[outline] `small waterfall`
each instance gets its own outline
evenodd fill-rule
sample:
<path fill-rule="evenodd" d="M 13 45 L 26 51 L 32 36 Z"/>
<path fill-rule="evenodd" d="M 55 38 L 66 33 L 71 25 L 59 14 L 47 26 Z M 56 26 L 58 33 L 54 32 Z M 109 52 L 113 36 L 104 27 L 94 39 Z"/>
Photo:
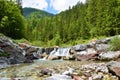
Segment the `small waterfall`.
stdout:
<path fill-rule="evenodd" d="M 41 49 L 43 48 L 39 48 L 36 53 L 35 51 L 33 54 L 34 57 L 39 58 L 40 58 L 40 54 L 41 55 L 43 50 Z"/>
<path fill-rule="evenodd" d="M 37 52 L 38 56 L 40 53 L 41 55 L 43 51 L 42 48 L 39 48 L 39 50 Z"/>
<path fill-rule="evenodd" d="M 58 48 L 60 49 L 55 48 L 54 49 L 50 54 L 49 56 L 64 56 L 69 57 L 70 55 L 69 50 L 71 49 L 69 48 Z"/>

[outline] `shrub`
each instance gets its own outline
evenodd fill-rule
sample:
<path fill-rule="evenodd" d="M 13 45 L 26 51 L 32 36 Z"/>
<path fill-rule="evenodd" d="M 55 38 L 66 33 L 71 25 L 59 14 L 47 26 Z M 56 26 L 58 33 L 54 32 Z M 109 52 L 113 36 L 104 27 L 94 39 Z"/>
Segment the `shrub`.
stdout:
<path fill-rule="evenodd" d="M 117 36 L 113 38 L 109 43 L 110 45 L 109 50 L 115 51 L 120 50 L 120 37 Z"/>

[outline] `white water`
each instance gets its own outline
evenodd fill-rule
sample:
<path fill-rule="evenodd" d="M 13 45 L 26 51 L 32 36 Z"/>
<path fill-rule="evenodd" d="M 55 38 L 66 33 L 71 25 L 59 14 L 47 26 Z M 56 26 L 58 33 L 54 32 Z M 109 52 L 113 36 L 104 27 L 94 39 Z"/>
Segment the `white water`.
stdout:
<path fill-rule="evenodd" d="M 64 56 L 69 57 L 70 55 L 69 50 L 71 49 L 69 48 L 60 48 L 58 49 L 54 48 L 54 49 L 50 54 L 49 56 Z"/>

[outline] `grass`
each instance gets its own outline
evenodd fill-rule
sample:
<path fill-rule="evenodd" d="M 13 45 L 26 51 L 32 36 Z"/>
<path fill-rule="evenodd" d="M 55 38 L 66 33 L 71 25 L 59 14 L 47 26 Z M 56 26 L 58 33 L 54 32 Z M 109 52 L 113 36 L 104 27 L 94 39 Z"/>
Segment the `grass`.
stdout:
<path fill-rule="evenodd" d="M 22 39 L 14 40 L 13 41 L 13 42 L 18 43 L 25 43 L 29 44 L 31 43 L 27 40 L 23 38 Z"/>
<path fill-rule="evenodd" d="M 105 37 L 106 36 L 100 36 L 100 37 L 85 39 L 81 39 L 83 38 L 75 40 L 71 40 L 65 43 L 60 42 L 60 44 L 58 45 L 56 45 L 56 41 L 54 39 L 50 40 L 47 42 L 43 42 L 39 40 L 29 41 L 25 39 L 15 40 L 13 40 L 14 42 L 19 43 L 26 43 L 34 46 L 43 47 L 51 47 L 55 46 L 66 47 L 73 46 L 79 44 L 86 44 L 92 41 L 93 40 L 104 39 Z"/>
<path fill-rule="evenodd" d="M 115 51 L 120 50 L 120 37 L 117 36 L 115 37 L 109 42 L 110 46 L 108 49 L 109 50 Z"/>

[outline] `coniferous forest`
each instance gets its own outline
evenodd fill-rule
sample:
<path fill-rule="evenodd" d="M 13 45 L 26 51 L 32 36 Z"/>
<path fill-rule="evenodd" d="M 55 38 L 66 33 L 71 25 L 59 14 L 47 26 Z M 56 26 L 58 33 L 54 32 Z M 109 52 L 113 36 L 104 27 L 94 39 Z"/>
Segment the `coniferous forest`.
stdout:
<path fill-rule="evenodd" d="M 69 7 L 69 9 L 60 13 L 56 15 L 51 14 L 44 12 L 36 10 L 37 11 L 27 15 L 26 14 L 24 19 L 22 15 L 19 6 L 18 6 L 12 2 L 13 1 L 8 2 L 5 0 L 0 0 L 0 11 L 2 11 L 0 15 L 0 32 L 1 32 L 6 35 L 16 39 L 20 38 L 24 38 L 28 40 L 29 41 L 38 41 L 46 43 L 51 41 L 52 43 L 56 45 L 60 45 L 62 43 L 66 43 L 70 41 L 74 42 L 75 41 L 81 39 L 87 39 L 102 36 L 112 36 L 118 34 L 120 34 L 120 0 L 87 0 L 86 3 L 82 3 L 78 2 L 77 5 L 73 6 L 74 7 Z M 23 14 L 25 14 L 23 8 Z"/>

